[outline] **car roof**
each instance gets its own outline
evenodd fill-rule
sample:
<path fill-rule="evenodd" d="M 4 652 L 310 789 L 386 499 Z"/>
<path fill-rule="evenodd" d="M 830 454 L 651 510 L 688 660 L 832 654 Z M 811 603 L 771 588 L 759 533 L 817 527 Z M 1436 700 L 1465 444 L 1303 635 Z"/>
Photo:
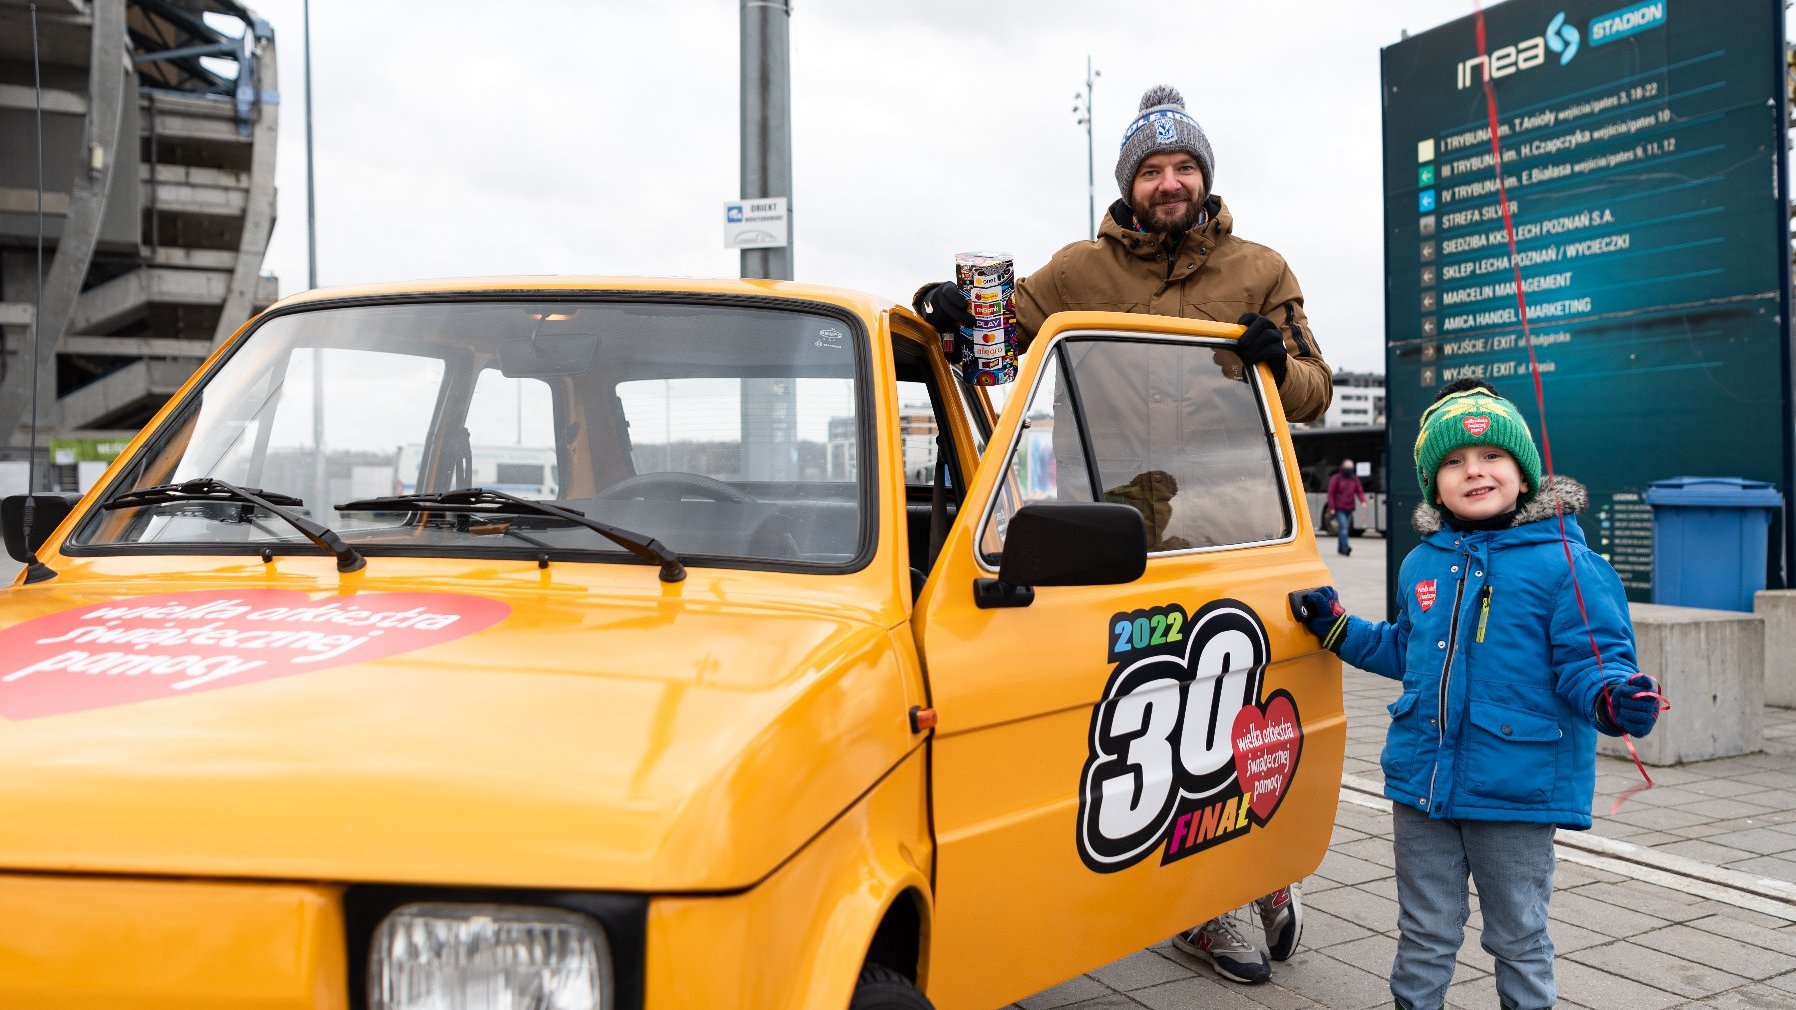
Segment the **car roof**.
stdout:
<path fill-rule="evenodd" d="M 784 298 L 833 304 L 868 317 L 895 307 L 895 302 L 858 291 L 824 285 L 767 279 L 586 276 L 576 275 L 519 275 L 387 282 L 313 289 L 282 298 L 271 309 L 289 309 L 313 302 L 420 295 L 539 294 L 550 297 L 598 293 L 642 293 L 711 294 Z"/>

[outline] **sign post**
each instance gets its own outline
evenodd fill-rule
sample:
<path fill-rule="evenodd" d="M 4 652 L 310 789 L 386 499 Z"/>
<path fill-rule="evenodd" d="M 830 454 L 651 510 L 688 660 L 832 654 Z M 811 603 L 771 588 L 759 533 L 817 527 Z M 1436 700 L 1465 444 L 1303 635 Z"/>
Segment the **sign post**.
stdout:
<path fill-rule="evenodd" d="M 1419 417 L 1442 384 L 1460 377 L 1485 379 L 1517 404 L 1542 436 L 1495 173 L 1502 172 L 1556 467 L 1588 486 L 1591 504 L 1579 518 L 1591 547 L 1609 558 L 1635 601 L 1651 599 L 1652 522 L 1643 495 L 1648 482 L 1681 475 L 1732 476 L 1772 482 L 1792 500 L 1792 444 L 1788 309 L 1789 271 L 1782 4 L 1773 0 L 1734 0 L 1707 7 L 1657 0 L 1511 0 L 1486 10 L 1483 53 L 1470 16 L 1383 49 L 1386 337 L 1391 473 L 1389 573 L 1417 539 L 1407 520 L 1421 493 L 1404 471 Z M 1787 511 L 1767 584 L 1780 587 L 1793 537 Z M 1500 163 L 1493 158 L 1484 87 L 1487 76 L 1497 97 Z"/>

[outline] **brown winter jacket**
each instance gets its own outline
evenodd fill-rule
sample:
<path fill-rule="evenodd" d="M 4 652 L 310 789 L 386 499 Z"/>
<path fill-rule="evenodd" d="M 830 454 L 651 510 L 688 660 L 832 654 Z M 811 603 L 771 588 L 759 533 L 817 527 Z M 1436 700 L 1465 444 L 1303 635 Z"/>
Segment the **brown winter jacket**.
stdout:
<path fill-rule="evenodd" d="M 1208 197 L 1209 221 L 1185 237 L 1168 255 L 1166 234 L 1138 232 L 1128 225 L 1133 215 L 1125 201 L 1116 201 L 1102 220 L 1098 240 L 1073 242 L 1059 250 L 1044 267 L 1016 283 L 1014 306 L 1024 350 L 1047 317 L 1057 311 L 1080 310 L 1141 312 L 1234 323 L 1246 312 L 1267 315 L 1283 329 L 1288 357 L 1287 375 L 1277 388 L 1288 420 L 1307 421 L 1322 417 L 1332 398 L 1332 375 L 1311 333 L 1298 283 L 1283 258 L 1272 249 L 1232 235 L 1232 216 L 1218 195 Z"/>

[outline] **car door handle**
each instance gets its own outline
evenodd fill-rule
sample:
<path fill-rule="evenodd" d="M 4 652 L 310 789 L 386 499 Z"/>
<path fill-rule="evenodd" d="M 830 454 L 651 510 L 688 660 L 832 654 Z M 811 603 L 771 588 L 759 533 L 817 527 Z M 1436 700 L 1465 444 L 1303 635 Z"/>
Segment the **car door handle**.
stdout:
<path fill-rule="evenodd" d="M 1316 587 L 1312 588 L 1294 591 L 1288 594 L 1288 601 L 1293 617 L 1300 623 L 1307 624 L 1313 617 L 1317 616 L 1312 609 L 1304 603 L 1304 597 L 1308 594 L 1324 587 Z"/>

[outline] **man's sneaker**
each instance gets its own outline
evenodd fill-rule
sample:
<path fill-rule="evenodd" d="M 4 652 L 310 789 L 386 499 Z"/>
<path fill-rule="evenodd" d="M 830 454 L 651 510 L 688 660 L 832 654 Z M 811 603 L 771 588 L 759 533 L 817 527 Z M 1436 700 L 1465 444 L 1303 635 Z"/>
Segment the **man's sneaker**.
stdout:
<path fill-rule="evenodd" d="M 1232 981 L 1247 984 L 1266 982 L 1271 976 L 1271 967 L 1264 953 L 1244 938 L 1227 916 L 1222 916 L 1172 937 L 1173 946 L 1209 961 L 1220 976 Z"/>
<path fill-rule="evenodd" d="M 1254 901 L 1263 925 L 1270 958 L 1275 961 L 1286 961 L 1296 949 L 1302 930 L 1303 912 L 1298 885 L 1294 884 Z"/>

